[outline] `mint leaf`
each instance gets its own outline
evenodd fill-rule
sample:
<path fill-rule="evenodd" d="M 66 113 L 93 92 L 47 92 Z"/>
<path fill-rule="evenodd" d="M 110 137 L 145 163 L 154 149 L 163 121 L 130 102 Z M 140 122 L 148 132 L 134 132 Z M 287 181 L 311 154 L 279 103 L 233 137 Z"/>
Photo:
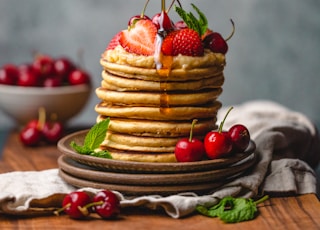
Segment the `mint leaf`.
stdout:
<path fill-rule="evenodd" d="M 105 158 L 112 159 L 112 157 L 108 151 L 102 150 L 104 151 L 93 152 L 89 154 L 92 156 L 97 156 L 95 157 Z"/>
<path fill-rule="evenodd" d="M 175 6 L 175 10 L 181 18 L 187 25 L 189 28 L 194 30 L 198 33 L 200 37 L 207 31 L 208 26 L 208 22 L 206 16 L 193 4 L 191 4 L 191 5 L 196 12 L 197 12 L 199 16 L 198 20 L 191 11 L 189 13 L 182 9 L 181 7 Z"/>
<path fill-rule="evenodd" d="M 240 198 L 234 198 L 229 196 L 220 200 L 218 204 L 208 208 L 202 205 L 197 205 L 196 209 L 200 214 L 211 217 L 219 217 L 223 221 L 227 223 L 233 223 L 250 220 L 255 218 L 255 215 L 258 210 L 256 205 L 268 199 L 268 196 L 264 196 L 264 197 L 257 201 L 253 201 L 252 199 Z"/>
<path fill-rule="evenodd" d="M 86 135 L 84 141 L 83 146 L 81 146 L 77 144 L 73 141 L 69 144 L 74 150 L 80 154 L 96 156 L 106 158 L 112 158 L 109 152 L 104 150 L 95 152 L 97 151 L 94 151 L 99 148 L 101 144 L 104 140 L 105 139 L 108 128 L 110 122 L 110 118 L 108 118 L 95 124 L 89 131 Z"/>
<path fill-rule="evenodd" d="M 97 123 L 90 129 L 85 138 L 84 142 L 84 146 L 85 146 L 90 149 L 93 150 L 99 147 L 102 142 L 104 141 L 109 124 L 110 120 L 110 118 L 106 118 L 108 119 L 103 120 L 98 123 Z"/>
<path fill-rule="evenodd" d="M 256 205 L 255 204 L 252 199 L 238 198 L 232 201 L 233 206 L 230 210 L 226 210 L 222 212 L 219 213 L 218 217 L 223 221 L 229 223 L 233 223 L 250 220 L 254 218 L 257 211 Z"/>
<path fill-rule="evenodd" d="M 87 155 L 91 153 L 92 151 L 91 149 L 86 146 L 83 146 L 77 145 L 73 140 L 70 144 L 71 147 L 77 152 L 81 154 L 83 154 Z"/>
<path fill-rule="evenodd" d="M 202 35 L 205 34 L 206 30 L 207 31 L 208 26 L 208 22 L 206 17 L 203 12 L 201 12 L 193 3 L 191 4 L 192 6 L 198 14 L 199 16 L 199 17 L 198 21 L 200 26 L 201 32 L 200 34 Z"/>

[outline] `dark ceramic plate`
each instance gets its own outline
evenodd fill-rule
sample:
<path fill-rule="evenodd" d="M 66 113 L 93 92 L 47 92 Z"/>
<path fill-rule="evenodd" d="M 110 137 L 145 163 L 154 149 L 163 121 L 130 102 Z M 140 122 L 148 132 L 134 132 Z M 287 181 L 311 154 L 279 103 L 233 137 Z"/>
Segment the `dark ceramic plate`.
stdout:
<path fill-rule="evenodd" d="M 129 173 L 113 172 L 101 171 L 96 168 L 82 164 L 64 155 L 58 159 L 58 163 L 60 170 L 72 176 L 86 180 L 111 184 L 134 185 L 167 185 L 207 183 L 217 182 L 233 176 L 238 175 L 252 166 L 256 162 L 255 152 L 239 163 L 222 169 L 217 169 L 205 171 L 195 172 L 169 173 L 163 173 L 159 174 L 153 173 Z"/>

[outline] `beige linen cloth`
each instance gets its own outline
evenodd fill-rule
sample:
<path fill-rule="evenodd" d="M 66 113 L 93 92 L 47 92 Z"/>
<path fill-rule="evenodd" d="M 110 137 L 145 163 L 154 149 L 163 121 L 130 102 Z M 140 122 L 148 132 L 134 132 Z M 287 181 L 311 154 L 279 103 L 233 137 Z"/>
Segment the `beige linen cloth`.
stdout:
<path fill-rule="evenodd" d="M 259 158 L 251 173 L 231 181 L 210 194 L 199 196 L 193 193 L 178 194 L 165 197 L 153 195 L 134 197 L 126 197 L 117 192 L 121 200 L 122 208 L 143 206 L 152 209 L 162 208 L 171 218 L 179 218 L 193 213 L 197 204 L 203 204 L 212 205 L 217 203 L 220 198 L 229 195 L 237 197 L 256 197 L 265 193 L 280 194 L 299 194 L 316 193 L 316 177 L 314 169 L 320 160 L 319 142 L 317 130 L 312 122 L 302 114 L 291 110 L 271 101 L 251 101 L 243 104 L 234 106 L 225 123 L 225 130 L 238 122 L 247 126 L 257 147 L 256 152 Z M 41 171 L 15 172 L 0 174 L 0 213 L 15 215 L 39 215 L 52 214 L 52 210 L 60 206 L 64 195 L 77 189 L 63 181 L 58 175 L 58 168 Z M 229 108 L 222 108 L 218 114 L 220 122 Z M 87 188 L 81 188 L 83 190 L 95 193 L 97 189 Z"/>

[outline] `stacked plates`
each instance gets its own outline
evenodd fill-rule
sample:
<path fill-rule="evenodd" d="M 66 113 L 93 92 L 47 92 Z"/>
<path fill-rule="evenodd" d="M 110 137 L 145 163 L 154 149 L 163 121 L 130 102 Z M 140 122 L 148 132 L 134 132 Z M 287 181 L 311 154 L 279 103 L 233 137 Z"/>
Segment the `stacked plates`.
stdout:
<path fill-rule="evenodd" d="M 148 163 L 125 161 L 101 158 L 86 155 L 82 155 L 76 152 L 70 147 L 70 143 L 74 141 L 81 146 L 88 129 L 68 135 L 58 142 L 58 149 L 63 153 L 58 159 L 59 171 L 60 176 L 68 183 L 77 187 L 91 187 L 101 189 L 106 189 L 115 190 L 127 195 L 147 195 L 151 194 L 164 195 L 175 194 L 181 192 L 195 192 L 201 194 L 211 191 L 236 178 L 247 172 L 256 163 L 255 144 L 251 141 L 249 146 L 245 152 L 234 154 L 226 158 L 222 158 L 213 160 L 206 160 L 197 162 L 179 163 Z"/>

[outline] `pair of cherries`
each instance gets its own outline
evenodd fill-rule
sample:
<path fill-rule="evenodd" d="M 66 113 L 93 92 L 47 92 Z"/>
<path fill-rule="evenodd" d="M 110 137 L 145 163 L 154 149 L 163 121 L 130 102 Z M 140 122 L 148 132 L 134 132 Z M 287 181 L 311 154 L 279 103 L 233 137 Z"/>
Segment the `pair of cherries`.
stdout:
<path fill-rule="evenodd" d="M 178 162 L 189 162 L 200 161 L 206 156 L 210 159 L 216 159 L 227 155 L 233 152 L 244 152 L 248 146 L 250 142 L 250 135 L 249 131 L 246 126 L 240 124 L 236 124 L 231 127 L 228 131 L 223 131 L 223 125 L 229 113 L 233 108 L 232 106 L 228 111 L 226 115 L 220 125 L 218 131 L 211 131 L 208 133 L 206 135 L 203 142 L 200 140 L 192 137 L 192 131 L 195 124 L 196 120 L 193 121 L 191 130 L 189 138 L 184 138 L 178 141 L 175 148 L 175 156 Z"/>
<path fill-rule="evenodd" d="M 48 144 L 53 144 L 57 143 L 59 139 L 63 136 L 64 132 L 64 128 L 62 123 L 56 120 L 46 120 L 46 113 L 45 109 L 42 107 L 40 108 L 39 109 L 39 118 L 37 119 L 32 120 L 27 123 L 20 132 L 19 135 L 20 141 L 26 146 L 35 146 L 43 142 L 50 143 Z"/>
<path fill-rule="evenodd" d="M 90 215 L 89 214 L 94 212 L 98 214 L 101 218 L 105 219 L 109 219 L 114 218 L 120 213 L 120 202 L 117 196 L 112 191 L 108 190 L 101 190 L 91 198 L 87 192 L 81 191 L 75 191 L 68 194 L 64 197 L 62 203 L 62 207 L 54 212 L 57 216 L 62 212 L 64 212 L 70 217 L 74 219 L 83 219 Z"/>

